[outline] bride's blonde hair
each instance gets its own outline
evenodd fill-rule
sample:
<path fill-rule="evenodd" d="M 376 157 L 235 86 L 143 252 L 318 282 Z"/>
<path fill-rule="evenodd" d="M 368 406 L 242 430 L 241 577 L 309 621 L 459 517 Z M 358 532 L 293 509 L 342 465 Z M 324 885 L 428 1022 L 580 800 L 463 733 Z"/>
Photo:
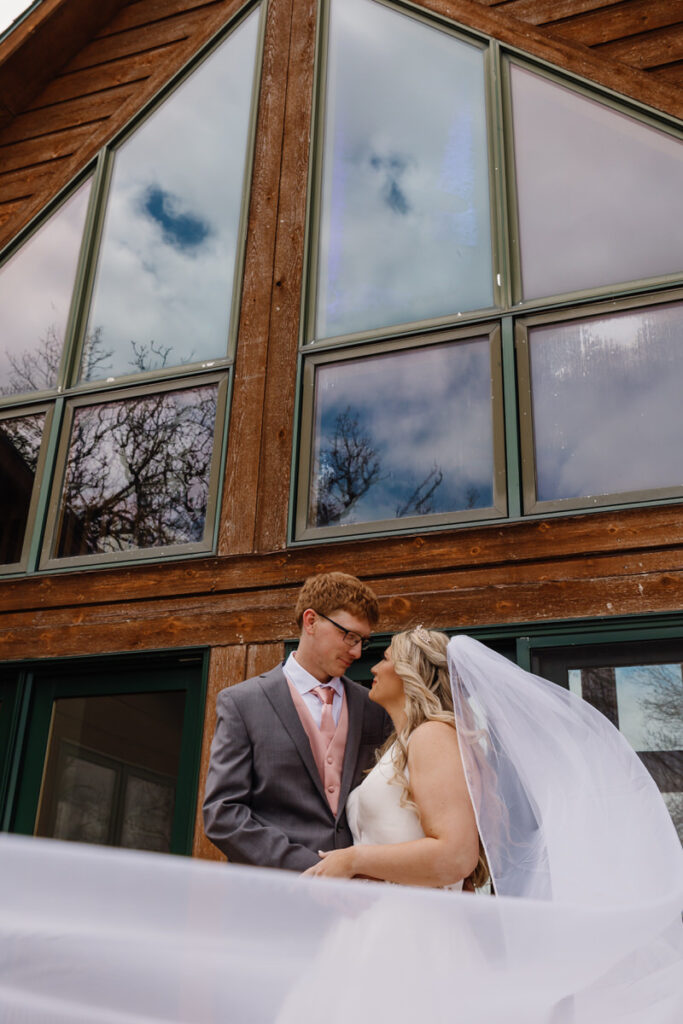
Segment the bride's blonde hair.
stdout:
<path fill-rule="evenodd" d="M 378 760 L 393 745 L 392 759 L 396 777 L 403 788 L 400 804 L 417 809 L 412 797 L 406 771 L 408 760 L 408 741 L 413 731 L 425 721 L 440 721 L 455 727 L 455 720 L 447 659 L 448 636 L 442 632 L 419 627 L 394 635 L 390 644 L 389 653 L 395 670 L 404 685 L 406 722 L 398 734 L 395 729 L 377 754 Z M 489 871 L 481 840 L 479 840 L 479 859 L 475 869 L 466 881 L 476 887 L 482 886 L 488 881 Z"/>

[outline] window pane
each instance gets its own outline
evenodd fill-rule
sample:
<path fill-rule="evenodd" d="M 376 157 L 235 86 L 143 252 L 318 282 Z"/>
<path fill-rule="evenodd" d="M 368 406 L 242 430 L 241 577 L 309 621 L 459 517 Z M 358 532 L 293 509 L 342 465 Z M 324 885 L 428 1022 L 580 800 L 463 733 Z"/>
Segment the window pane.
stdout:
<path fill-rule="evenodd" d="M 683 360 L 681 356 L 681 332 L 683 328 L 683 304 L 672 304 L 534 328 L 529 330 L 537 488 L 538 501 L 642 491 L 683 485 L 683 446 L 681 442 L 681 394 L 683 390 Z"/>
<path fill-rule="evenodd" d="M 80 378 L 95 379 L 226 357 L 233 281 L 237 250 L 259 14 L 256 10 L 137 130 L 116 155 Z"/>
<path fill-rule="evenodd" d="M 35 478 L 45 419 L 45 413 L 0 420 L 0 564 L 11 564 L 20 561 Z"/>
<path fill-rule="evenodd" d="M 513 64 L 511 68 L 516 172 L 523 288 L 523 297 L 528 299 L 676 273 L 683 270 L 683 187 L 683 145 L 679 140 Z"/>
<path fill-rule="evenodd" d="M 372 356 L 359 360 L 319 365 L 316 371 L 312 484 L 308 526 L 342 525 L 490 507 L 493 503 L 493 443 L 490 354 L 488 338 Z"/>
<path fill-rule="evenodd" d="M 14 394 L 52 389 L 56 385 L 91 184 L 89 179 L 30 238 L 0 270 L 0 307 L 2 311 L 2 338 L 0 342 L 0 394 Z"/>
<path fill-rule="evenodd" d="M 657 783 L 683 842 L 683 667 L 680 662 L 668 663 L 614 664 L 617 659 L 601 658 L 599 652 L 592 656 L 579 654 L 578 660 L 603 661 L 608 663 L 567 668 L 570 689 L 594 705 L 616 725 L 638 753 Z M 543 674 L 545 656 L 541 656 L 538 669 Z M 564 663 L 569 663 L 577 657 L 569 654 Z M 558 655 L 550 655 L 554 661 Z"/>
<path fill-rule="evenodd" d="M 63 839 L 166 852 L 170 849 L 185 700 L 184 691 L 111 696 L 59 698 L 54 702 L 51 727 L 35 834 Z"/>
<path fill-rule="evenodd" d="M 493 302 L 483 53 L 479 49 L 394 10 L 366 0 L 332 0 L 324 146 L 316 337 L 327 337 L 487 307 Z"/>
<path fill-rule="evenodd" d="M 57 553 L 60 557 L 200 542 L 204 535 L 216 413 L 217 384 L 76 408 L 74 415 L 59 519 Z"/>

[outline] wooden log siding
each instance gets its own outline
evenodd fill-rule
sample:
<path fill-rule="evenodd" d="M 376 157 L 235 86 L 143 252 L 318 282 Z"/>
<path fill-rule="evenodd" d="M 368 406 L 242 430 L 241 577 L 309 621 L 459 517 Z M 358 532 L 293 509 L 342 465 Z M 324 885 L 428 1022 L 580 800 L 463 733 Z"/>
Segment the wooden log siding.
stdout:
<path fill-rule="evenodd" d="M 680 85 L 683 81 L 683 0 L 476 0 L 479 4 L 494 12 L 543 29 L 547 35 L 589 48 L 597 55 L 618 61 L 633 68 L 645 70 L 653 77 Z"/>
<path fill-rule="evenodd" d="M 217 696 L 221 689 L 239 682 L 244 679 L 268 670 L 284 658 L 284 644 L 255 644 L 247 646 L 233 646 L 213 649 L 211 653 L 203 737 L 193 851 L 193 855 L 206 859 L 224 861 L 223 854 L 204 835 L 202 812 L 202 802 L 216 717 L 215 706 Z"/>
<path fill-rule="evenodd" d="M 282 642 L 296 635 L 292 612 L 298 587 L 309 574 L 325 570 L 354 571 L 377 589 L 382 611 L 381 630 L 390 632 L 417 620 L 452 627 L 676 611 L 683 607 L 683 521 L 680 506 L 663 507 L 464 529 L 422 535 L 293 548 L 287 551 L 39 577 L 4 582 L 0 592 L 0 661 L 34 657 L 58 657 L 203 645 L 214 646 Z"/>
<path fill-rule="evenodd" d="M 52 196 L 66 185 L 133 116 L 244 6 L 244 0 L 138 0 L 125 6 L 111 18 L 111 7 L 120 8 L 122 3 L 110 1 L 110 17 L 105 25 L 69 53 L 69 61 L 0 133 L 0 246 L 4 245 L 43 208 Z M 28 17 L 20 28 L 29 31 L 34 19 Z M 82 0 L 59 0 L 66 7 Z M 44 47 L 54 45 L 42 35 Z"/>

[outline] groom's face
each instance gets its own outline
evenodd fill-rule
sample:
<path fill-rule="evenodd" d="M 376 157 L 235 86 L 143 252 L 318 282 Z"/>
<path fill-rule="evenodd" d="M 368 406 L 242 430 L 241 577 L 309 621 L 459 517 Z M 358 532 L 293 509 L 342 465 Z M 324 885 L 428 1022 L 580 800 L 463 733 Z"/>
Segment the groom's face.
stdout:
<path fill-rule="evenodd" d="M 321 672 L 330 678 L 344 674 L 353 662 L 359 658 L 362 652 L 360 640 L 353 644 L 347 642 L 354 637 L 345 636 L 346 631 L 363 638 L 370 637 L 371 627 L 367 620 L 343 609 L 337 609 L 329 613 L 328 619 L 316 614 L 312 639 L 311 654 L 315 659 Z"/>

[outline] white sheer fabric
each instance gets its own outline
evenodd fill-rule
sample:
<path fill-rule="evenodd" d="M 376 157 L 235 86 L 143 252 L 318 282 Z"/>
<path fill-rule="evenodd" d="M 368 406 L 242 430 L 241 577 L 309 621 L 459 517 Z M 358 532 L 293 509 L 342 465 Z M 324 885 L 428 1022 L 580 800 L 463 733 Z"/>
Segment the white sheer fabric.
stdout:
<path fill-rule="evenodd" d="M 499 892 L 512 893 L 495 898 L 363 882 L 304 879 L 290 873 L 14 836 L 0 837 L 0 1021 L 19 1024 L 157 1024 L 174 1021 L 201 1024 L 375 1024 L 386 1019 L 401 1024 L 649 1024 L 677 1024 L 683 1017 L 682 937 L 683 871 L 681 850 L 657 791 L 626 744 L 602 718 L 568 693 L 528 676 L 467 638 L 457 638 L 450 647 L 466 769 Z"/>
<path fill-rule="evenodd" d="M 470 637 L 458 635 L 448 643 L 448 660 L 462 755 L 481 836 L 486 849 L 497 893 L 588 905 L 621 907 L 665 899 L 682 881 L 683 864 L 680 844 L 670 817 L 654 781 L 622 734 L 598 711 L 570 691 L 528 673 Z"/>

